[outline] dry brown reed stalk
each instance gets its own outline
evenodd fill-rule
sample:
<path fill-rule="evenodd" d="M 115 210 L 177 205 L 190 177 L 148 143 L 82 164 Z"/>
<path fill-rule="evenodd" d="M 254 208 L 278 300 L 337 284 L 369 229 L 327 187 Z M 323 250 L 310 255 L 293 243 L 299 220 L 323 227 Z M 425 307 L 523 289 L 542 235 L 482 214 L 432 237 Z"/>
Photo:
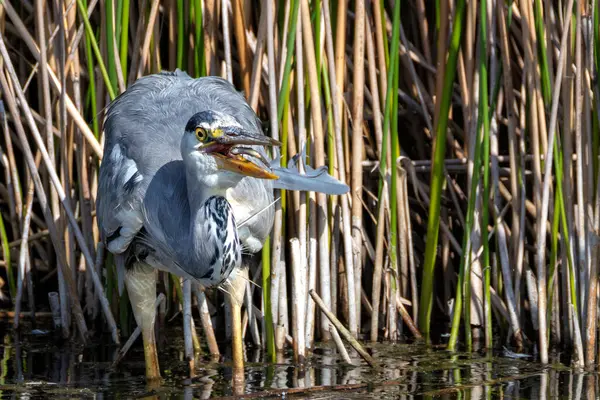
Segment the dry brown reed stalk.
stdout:
<path fill-rule="evenodd" d="M 305 280 L 302 278 L 306 276 L 306 258 L 302 254 L 299 238 L 291 238 L 290 242 L 292 265 L 295 273 L 292 284 L 292 302 L 293 306 L 292 333 L 295 340 L 293 348 L 295 361 L 303 363 L 306 357 L 306 350 L 304 330 L 305 322 L 305 305 L 307 301 Z"/>
<path fill-rule="evenodd" d="M 199 288 L 198 285 L 194 285 L 193 288 L 194 292 L 197 302 L 201 320 L 202 324 L 205 334 L 211 356 L 218 357 L 220 353 L 219 349 L 217 344 L 216 337 L 213 327 L 205 295 Z"/>
<path fill-rule="evenodd" d="M 371 322 L 370 340 L 375 343 L 378 339 L 381 292 L 381 288 L 383 269 L 383 260 L 385 225 L 385 214 L 388 208 L 387 187 L 387 182 L 383 180 L 382 197 L 380 200 L 377 222 L 376 245 L 375 262 L 373 275 L 372 296 L 372 304 L 373 312 Z"/>
<path fill-rule="evenodd" d="M 149 15 L 145 34 L 144 35 L 143 44 L 141 50 L 141 58 L 137 70 L 137 78 L 140 78 L 146 68 L 147 59 L 149 54 L 150 44 L 153 32 L 153 28 L 155 27 L 155 22 L 157 15 L 160 2 L 159 0 L 154 0 Z"/>
<path fill-rule="evenodd" d="M 273 235 L 274 250 L 273 253 L 273 263 L 277 262 L 275 271 L 276 271 L 277 292 L 273 291 L 276 295 L 277 307 L 276 341 L 275 346 L 281 355 L 285 344 L 284 342 L 289 333 L 288 300 L 287 270 L 285 267 L 285 236 L 283 220 L 281 217 L 281 227 L 277 221 L 274 226 Z M 289 35 L 288 29 L 291 29 L 291 6 L 288 1 L 283 10 L 284 18 L 284 22 L 281 39 L 279 35 L 275 35 L 274 40 L 278 45 L 275 49 L 275 55 L 278 59 L 278 63 L 276 79 L 277 83 L 276 90 L 280 95 L 277 99 L 278 109 L 283 100 L 282 96 L 286 97 L 283 92 L 284 68 L 288 53 L 293 50 L 287 47 L 287 40 L 284 39 Z M 284 137 L 287 135 L 287 140 L 286 144 L 290 150 L 295 148 L 294 122 L 291 113 L 287 112 L 287 116 L 284 114 L 281 121 L 282 127 L 281 133 L 278 132 L 281 141 L 285 141 Z M 277 213 L 282 217 L 285 212 L 283 205 L 283 199 L 280 200 L 275 207 L 277 219 Z M 291 198 L 286 191 L 275 191 L 275 197 Z M 288 229 L 293 229 L 295 222 L 293 219 L 286 224 Z M 292 80 L 291 74 L 287 79 Z M 294 193 L 294 197 L 297 197 L 297 193 Z"/>
<path fill-rule="evenodd" d="M 96 261 L 95 266 L 96 270 L 99 271 L 99 259 L 102 260 L 104 247 L 100 242 L 95 251 L 94 226 L 92 212 L 92 195 L 90 185 L 90 172 L 94 169 L 92 165 L 89 165 L 87 145 L 80 131 L 76 128 L 75 137 L 76 145 L 78 150 L 76 158 L 76 167 L 78 179 L 79 195 L 79 201 L 82 229 L 87 241 L 87 245 Z M 92 272 L 87 270 L 83 262 L 83 268 L 85 268 L 86 290 L 86 305 L 89 304 L 87 308 L 89 316 L 96 317 L 97 313 L 98 296 L 93 287 Z M 80 113 L 84 110 L 82 104 L 80 78 L 81 68 L 79 58 L 80 57 L 76 56 L 71 74 L 71 78 L 73 82 L 73 88 L 75 104 Z"/>
<path fill-rule="evenodd" d="M 577 220 L 577 247 L 580 279 L 579 280 L 579 293 L 582 294 L 586 291 L 586 283 L 589 278 L 588 274 L 589 266 L 588 227 L 588 218 L 591 218 L 588 212 L 588 202 L 587 189 L 584 183 L 585 166 L 584 139 L 583 125 L 581 118 L 575 118 L 575 150 L 577 155 L 576 168 Z M 581 14 L 581 5 L 576 6 L 575 45 L 575 67 L 577 72 L 575 78 L 575 115 L 582 115 L 583 109 L 583 81 L 582 72 L 584 68 L 582 54 L 582 37 Z M 584 304 L 581 303 L 574 308 L 579 312 L 578 318 L 585 319 L 584 313 L 585 309 Z M 583 353 L 580 358 L 579 362 L 583 363 Z"/>
<path fill-rule="evenodd" d="M 34 196 L 34 189 L 33 182 L 30 182 L 27 186 L 27 192 L 25 209 L 25 213 L 23 217 L 21 243 L 19 250 L 18 273 L 19 271 L 18 283 L 18 289 L 15 301 L 15 316 L 13 322 L 13 328 L 18 330 L 19 326 L 20 311 L 22 303 L 23 287 L 24 281 L 31 273 L 31 262 L 28 245 L 28 238 L 30 231 L 30 226 Z M 33 320 L 35 320 L 35 313 L 32 283 L 30 279 L 28 279 L 29 305 Z"/>
<path fill-rule="evenodd" d="M 229 0 L 221 0 L 220 4 L 221 4 L 222 31 L 223 35 L 223 43 L 225 63 L 225 72 L 224 77 L 231 82 L 233 82 L 232 57 L 231 59 L 231 44 L 229 28 L 229 17 L 228 8 Z"/>
<path fill-rule="evenodd" d="M 321 310 L 328 318 L 337 330 L 351 345 L 359 354 L 371 367 L 378 368 L 379 366 L 377 362 L 372 358 L 364 348 L 353 336 L 350 331 L 346 329 L 336 317 L 332 314 L 330 310 L 325 307 L 325 304 L 318 294 L 314 290 L 310 290 L 309 293 L 313 300 L 318 305 Z"/>
<path fill-rule="evenodd" d="M 332 338 L 333 338 L 342 359 L 343 360 L 348 364 L 353 365 L 353 364 L 347 351 L 337 330 L 334 325 L 330 325 L 329 327 L 331 334 Z"/>
<path fill-rule="evenodd" d="M 250 330 L 253 343 L 257 346 L 261 346 L 261 339 L 259 330 L 258 325 L 258 319 L 254 310 L 254 306 L 252 303 L 252 296 L 253 290 L 249 281 L 246 286 L 246 291 L 245 296 L 244 303 L 246 307 L 245 314 L 248 320 Z"/>
<path fill-rule="evenodd" d="M 58 68 L 61 87 L 65 89 L 60 92 L 59 99 L 59 105 L 57 113 L 61 135 L 59 155 L 60 161 L 60 173 L 62 186 L 69 197 L 68 201 L 73 201 L 70 197 L 71 193 L 71 164 L 68 160 L 73 153 L 71 138 L 67 131 L 67 116 L 65 100 L 66 90 L 66 56 L 65 43 L 67 39 L 66 34 L 64 8 L 55 0 L 53 3 L 54 11 L 57 16 L 57 24 L 59 28 L 57 51 L 58 53 Z M 71 231 L 66 229 L 65 218 L 63 213 L 61 213 L 61 219 L 60 228 L 63 232 L 65 249 L 68 254 L 70 266 L 74 282 L 77 282 L 76 269 L 76 259 L 73 235 Z M 70 327 L 70 314 L 68 308 L 69 301 L 65 299 L 61 301 L 61 307 L 65 305 L 63 312 L 68 327 Z M 58 273 L 60 286 L 64 286 L 64 281 L 61 277 L 61 272 L 59 269 Z M 69 333 L 67 330 L 66 336 L 67 338 Z M 62 291 L 64 294 L 64 287 Z"/>
<path fill-rule="evenodd" d="M 521 222 L 520 209 L 520 201 L 521 195 L 518 185 L 518 173 L 517 156 L 518 152 L 516 134 L 515 102 L 511 72 L 512 71 L 509 52 L 505 12 L 503 7 L 498 7 L 498 35 L 500 44 L 501 52 L 502 67 L 504 72 L 502 75 L 503 83 L 503 90 L 508 116 L 508 124 L 509 146 L 511 178 L 510 179 L 512 215 L 511 228 L 512 226 L 511 244 L 512 248 L 511 257 L 516 260 L 516 265 L 514 274 L 515 288 L 515 303 L 517 315 L 520 315 L 520 299 L 521 297 L 520 288 L 522 273 L 522 258 L 518 258 L 521 248 L 523 227 Z M 499 155 L 493 157 L 498 161 Z"/>
<path fill-rule="evenodd" d="M 406 171 L 399 166 L 399 176 L 400 180 L 398 201 L 400 225 L 404 228 L 401 234 L 404 238 L 404 249 L 405 255 L 402 260 L 407 264 L 405 269 L 408 270 L 402 282 L 406 289 L 405 293 L 409 293 L 408 286 L 410 290 L 412 305 L 412 317 L 414 324 L 418 324 L 418 299 L 419 297 L 417 283 L 417 273 L 413 249 L 412 226 L 410 218 L 410 214 L 408 190 Z"/>
<path fill-rule="evenodd" d="M 335 149 L 337 165 L 338 178 L 343 182 L 347 182 L 344 157 L 342 134 L 342 119 L 343 117 L 342 96 L 343 85 L 340 85 L 340 79 L 338 75 L 340 68 L 344 68 L 338 64 L 343 61 L 343 57 L 338 55 L 338 51 L 343 51 L 344 42 L 340 43 L 343 34 L 336 35 L 336 54 L 334 59 L 332 32 L 329 9 L 329 5 L 324 3 L 325 26 L 327 59 L 329 64 L 329 71 L 332 99 L 335 140 Z M 347 196 L 342 195 L 340 198 L 341 203 L 342 231 L 344 246 L 344 265 L 346 276 L 346 288 L 353 288 L 354 274 L 352 248 L 353 248 L 352 237 L 350 208 Z M 354 306 L 356 295 L 348 290 L 346 295 L 348 307 L 347 309 L 349 324 L 351 332 L 355 335 L 358 324 Z M 344 13 L 338 11 L 342 15 L 338 15 L 338 33 L 344 30 L 346 17 Z M 339 7 L 344 6 L 339 3 Z"/>
<path fill-rule="evenodd" d="M 73 232 L 91 270 L 94 283 L 101 292 L 102 285 L 94 269 L 94 264 L 82 234 L 78 226 L 63 188 L 55 171 L 43 141 L 31 114 L 28 104 L 18 83 L 18 79 L 10 61 L 4 42 L 0 36 L 0 50 L 5 59 L 9 74 L 16 90 L 17 95 L 20 101 L 29 126 L 33 133 L 52 181 Z M 43 207 L 45 220 L 59 254 L 62 274 L 66 276 L 68 269 L 67 259 L 63 257 L 64 253 L 59 247 L 58 235 L 50 214 L 50 210 Z M 82 337 L 86 334 L 85 322 L 76 296 L 74 283 L 71 276 L 65 277 L 70 295 L 70 301 L 74 304 L 75 314 Z M 106 318 L 112 333 L 113 340 L 117 343 L 119 342 L 116 325 L 108 306 L 108 301 L 102 293 L 100 298 Z M 21 143 L 26 151 L 30 173 L 34 176 L 34 182 L 37 175 L 36 169 L 33 163 L 32 155 L 26 140 L 22 125 L 18 131 Z M 17 115 L 13 97 L 9 100 L 9 106 L 13 115 Z M 39 197 L 43 188 L 41 182 L 36 182 L 36 191 Z M 3 78 L 3 92 L 8 93 L 8 83 Z"/>
<path fill-rule="evenodd" d="M 253 110 L 257 111 L 258 107 L 260 83 L 262 78 L 263 52 L 264 44 L 267 33 L 267 19 L 266 6 L 267 2 L 262 2 L 261 5 L 260 19 L 258 25 L 259 26 L 258 30 L 256 46 L 254 50 L 255 54 L 253 59 L 252 72 L 250 87 L 250 91 L 247 95 L 248 100 Z"/>
<path fill-rule="evenodd" d="M 494 215 L 496 222 L 497 233 L 496 237 L 502 274 L 505 284 L 505 295 L 510 317 L 510 325 L 518 348 L 522 348 L 522 337 L 521 324 L 518 316 L 517 303 L 511 277 L 508 248 L 505 226 L 500 216 L 501 208 L 499 193 L 495 193 Z M 492 183 L 497 192 L 499 185 L 499 173 L 497 164 L 498 146 L 497 130 L 492 122 L 491 137 Z M 486 337 L 486 341 L 491 340 Z"/>
<path fill-rule="evenodd" d="M 42 207 L 43 213 L 59 258 L 59 265 L 66 277 L 66 281 L 70 292 L 70 299 L 73 306 L 73 312 L 77 321 L 80 335 L 83 342 L 87 342 L 87 328 L 79 302 L 74 283 L 69 273 L 66 257 L 60 245 L 60 241 L 56 227 L 45 195 L 44 190 L 31 150 L 28 145 L 24 129 L 19 118 L 15 120 L 18 135 L 24 151 L 29 170 L 33 178 L 38 195 L 38 199 Z M 5 95 L 5 99 L 8 105 L 10 113 L 14 116 L 18 116 L 19 114 L 16 107 L 16 103 L 13 97 L 8 96 L 9 91 L 9 87 L 4 74 L 0 74 L 0 84 Z M 15 73 L 10 64 L 10 60 L 3 41 L 0 36 L 0 51 L 5 60 L 14 83 L 16 80 Z M 25 99 L 21 94 L 20 98 L 21 102 L 26 105 Z M 45 147 L 42 142 L 41 148 Z M 49 159 L 46 153 L 46 159 Z"/>
<path fill-rule="evenodd" d="M 597 245 L 592 246 L 592 255 L 590 273 L 590 279 L 587 297 L 587 317 L 585 325 L 585 365 L 589 367 L 593 365 L 596 359 L 597 323 L 597 319 L 598 283 L 598 269 L 597 264 L 599 257 L 599 250 Z M 596 182 L 596 194 L 594 207 L 593 230 L 594 234 L 600 232 L 600 181 Z"/>
<path fill-rule="evenodd" d="M 9 2 L 6 0 L 3 4 L 5 8 L 6 13 L 9 17 L 21 36 L 21 37 L 36 60 L 36 61 L 40 62 L 41 58 L 41 52 L 32 37 L 27 30 L 23 22 Z M 66 96 L 66 106 L 70 116 L 81 130 L 87 140 L 97 156 L 102 157 L 102 149 L 87 123 L 79 113 L 73 103 L 69 96 Z M 56 75 L 49 65 L 46 69 L 47 69 L 52 87 L 56 92 L 61 92 L 61 86 Z"/>
<path fill-rule="evenodd" d="M 362 217 L 363 205 L 362 201 L 363 181 L 362 161 L 363 157 L 363 115 L 365 78 L 364 73 L 365 47 L 365 1 L 359 0 L 355 2 L 355 23 L 353 47 L 353 59 L 354 69 L 353 74 L 352 123 L 352 180 L 351 184 L 352 192 L 352 223 L 353 255 L 354 283 L 348 290 L 355 289 L 355 298 L 359 299 L 362 289 Z M 356 331 L 360 332 L 361 318 L 361 301 L 356 300 Z"/>
<path fill-rule="evenodd" d="M 558 108 L 558 98 L 560 94 L 560 87 L 563 77 L 562 70 L 564 66 L 568 34 L 571 18 L 566 18 L 561 41 L 561 47 L 560 58 L 557 69 L 555 88 L 552 100 L 552 106 L 549 127 L 548 149 L 546 155 L 546 161 L 544 174 L 543 193 L 541 203 L 540 221 L 546 221 L 548 211 L 549 193 L 551 176 L 551 170 L 553 153 L 552 149 L 554 142 Z M 545 252 L 546 232 L 546 224 L 541 222 L 538 226 L 537 261 L 537 274 L 539 303 L 538 307 L 540 351 L 540 358 L 543 363 L 548 363 L 548 356 L 546 318 L 546 271 L 544 259 Z M 583 361 L 583 353 L 581 348 L 576 345 L 579 355 L 579 360 Z M 571 10 L 573 5 L 573 0 L 569 0 L 567 10 Z M 573 322 L 578 326 L 577 319 Z M 580 343 L 579 339 L 575 341 Z"/>
<path fill-rule="evenodd" d="M 310 10 L 307 0 L 301 0 L 300 9 L 300 21 L 302 25 L 302 31 L 307 67 L 307 71 L 309 79 L 308 84 L 310 91 L 310 104 L 314 151 L 314 167 L 317 168 L 326 165 L 325 160 L 324 135 L 322 122 L 324 121 L 322 117 L 318 84 L 318 78 L 320 67 L 317 65 L 315 55 L 315 41 L 313 38 L 312 25 L 310 21 Z M 329 260 L 329 235 L 330 231 L 327 216 L 328 212 L 327 199 L 325 194 L 317 192 L 316 196 L 317 202 L 316 215 L 313 219 L 316 219 L 317 238 L 319 254 L 318 258 L 321 277 L 327 282 L 327 275 L 330 271 Z M 325 304 L 330 307 L 331 303 L 330 295 L 328 292 L 325 300 Z M 348 280 L 349 284 L 348 291 L 350 292 L 355 282 Z M 320 289 L 324 290 L 326 286 Z"/>
<path fill-rule="evenodd" d="M 275 66 L 276 62 L 275 45 L 275 25 L 274 6 L 272 2 L 268 1 L 266 5 L 267 37 L 268 86 L 269 100 L 268 98 L 271 134 L 274 139 L 280 140 L 278 119 L 277 118 L 277 94 L 278 86 Z M 283 242 L 282 238 L 283 232 L 283 227 L 281 203 L 279 200 L 275 205 L 275 221 L 272 232 L 271 281 L 271 311 L 274 330 L 278 325 L 278 311 L 282 271 L 281 259 L 283 255 Z M 282 346 L 281 341 L 276 341 L 276 346 L 278 351 L 283 350 L 277 346 Z M 281 196 L 281 191 L 276 190 L 274 196 L 276 198 Z"/>
<path fill-rule="evenodd" d="M 246 24 L 244 14 L 244 10 L 242 6 L 241 0 L 232 0 L 232 5 L 234 17 L 234 31 L 237 47 L 236 47 L 241 68 L 243 89 L 248 97 L 250 93 L 250 65 L 247 53 L 246 34 Z"/>
<path fill-rule="evenodd" d="M 185 352 L 185 356 L 189 369 L 191 378 L 195 375 L 195 364 L 194 349 L 192 335 L 192 282 L 188 279 L 184 279 L 183 282 L 183 323 L 184 330 Z"/>

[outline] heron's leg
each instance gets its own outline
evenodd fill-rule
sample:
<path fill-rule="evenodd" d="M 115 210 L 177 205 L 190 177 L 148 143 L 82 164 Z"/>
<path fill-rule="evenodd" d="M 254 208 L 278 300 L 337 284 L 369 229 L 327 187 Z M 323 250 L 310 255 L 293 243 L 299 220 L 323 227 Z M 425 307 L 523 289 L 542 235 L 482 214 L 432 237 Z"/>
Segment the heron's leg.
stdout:
<path fill-rule="evenodd" d="M 143 341 L 146 367 L 146 378 L 152 380 L 160 378 L 160 374 L 154 330 L 154 324 L 156 316 L 155 304 L 156 296 L 156 278 L 155 269 L 146 264 L 137 262 L 125 273 L 125 282 L 136 322 L 141 329 Z"/>
<path fill-rule="evenodd" d="M 231 323 L 232 329 L 232 353 L 234 369 L 241 370 L 243 371 L 244 366 L 243 345 L 241 319 L 241 307 L 243 302 L 246 286 L 248 279 L 248 267 L 243 267 L 234 270 L 231 274 L 228 280 L 229 284 L 226 288 L 228 292 L 226 296 L 231 306 L 231 315 L 232 319 Z"/>

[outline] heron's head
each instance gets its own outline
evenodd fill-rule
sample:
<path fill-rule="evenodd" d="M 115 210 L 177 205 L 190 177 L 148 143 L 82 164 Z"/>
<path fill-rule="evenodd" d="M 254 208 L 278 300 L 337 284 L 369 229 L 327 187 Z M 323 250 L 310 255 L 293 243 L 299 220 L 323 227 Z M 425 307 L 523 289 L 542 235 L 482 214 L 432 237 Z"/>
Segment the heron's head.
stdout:
<path fill-rule="evenodd" d="M 210 110 L 196 113 L 189 120 L 186 126 L 181 145 L 182 156 L 202 168 L 204 174 L 213 174 L 226 171 L 241 175 L 265 179 L 278 179 L 269 169 L 269 163 L 255 150 L 246 146 L 278 146 L 279 142 L 266 136 L 260 132 L 256 132 L 245 129 L 236 119 L 227 114 Z M 266 165 L 260 165 L 243 156 L 249 156 L 260 161 Z"/>

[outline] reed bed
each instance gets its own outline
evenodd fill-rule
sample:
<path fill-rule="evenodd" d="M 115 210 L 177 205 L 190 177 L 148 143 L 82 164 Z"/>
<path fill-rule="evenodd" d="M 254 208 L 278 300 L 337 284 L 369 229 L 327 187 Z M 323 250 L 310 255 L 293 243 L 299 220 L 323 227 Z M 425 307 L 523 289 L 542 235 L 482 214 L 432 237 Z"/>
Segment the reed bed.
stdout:
<path fill-rule="evenodd" d="M 597 352 L 598 232 L 600 228 L 599 119 L 599 9 L 596 1 L 438 1 L 300 0 L 278 1 L 220 0 L 165 1 L 155 0 L 0 0 L 0 113 L 2 162 L 0 227 L 3 257 L 0 273 L 1 303 L 17 329 L 24 318 L 35 320 L 51 311 L 61 336 L 91 340 L 91 331 L 108 333 L 118 344 L 135 330 L 125 292 L 119 294 L 113 260 L 99 241 L 95 215 L 98 169 L 102 159 L 102 118 L 105 107 L 140 76 L 180 67 L 193 76 L 219 75 L 233 82 L 265 123 L 268 133 L 281 142 L 282 165 L 298 154 L 312 167 L 326 166 L 331 174 L 350 186 L 350 193 L 343 196 L 277 191 L 275 226 L 261 256 L 252 259 L 243 312 L 245 340 L 265 349 L 270 361 L 289 348 L 302 363 L 317 341 L 334 341 L 346 360 L 348 342 L 421 340 L 446 344 L 449 350 L 506 347 L 537 353 L 544 364 L 552 347 L 569 348 L 575 366 L 595 366 Z M 182 313 L 186 328 L 185 350 L 191 365 L 206 343 L 211 355 L 220 355 L 218 333 L 230 330 L 223 325 L 222 293 L 160 273 L 159 325 Z"/>

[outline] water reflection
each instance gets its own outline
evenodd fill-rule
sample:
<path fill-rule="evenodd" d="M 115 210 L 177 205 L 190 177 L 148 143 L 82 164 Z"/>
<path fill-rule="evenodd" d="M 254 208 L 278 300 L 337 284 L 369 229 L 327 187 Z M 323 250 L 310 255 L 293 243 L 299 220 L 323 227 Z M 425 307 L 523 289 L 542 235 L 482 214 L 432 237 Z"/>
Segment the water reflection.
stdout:
<path fill-rule="evenodd" d="M 534 362 L 497 356 L 492 358 L 479 354 L 454 354 L 417 345 L 405 344 L 391 345 L 379 344 L 369 349 L 385 368 L 377 372 L 372 371 L 354 354 L 350 353 L 353 365 L 344 364 L 334 348 L 324 345 L 316 349 L 305 365 L 295 365 L 290 354 L 279 355 L 276 364 L 265 364 L 262 352 L 255 348 L 246 348 L 247 366 L 244 372 L 244 397 L 255 398 L 307 397 L 319 399 L 349 398 L 398 399 L 493 399 L 497 398 L 518 399 L 595 399 L 597 394 L 598 376 L 595 372 L 578 372 L 561 365 L 558 358 L 549 366 L 544 367 Z M 192 379 L 186 378 L 186 365 L 181 351 L 183 344 L 175 340 L 159 349 L 165 379 L 162 385 L 151 388 L 145 384 L 143 356 L 140 346 L 136 346 L 114 370 L 111 366 L 119 349 L 104 342 L 84 348 L 65 343 L 58 345 L 50 334 L 16 334 L 5 331 L 0 348 L 0 398 L 38 398 L 55 397 L 104 399 L 113 397 L 165 399 L 194 399 L 229 398 L 235 394 L 231 385 L 234 374 L 228 364 L 211 361 L 208 357 L 199 359 L 197 376 Z M 180 332 L 175 332 L 168 337 L 181 337 Z"/>

